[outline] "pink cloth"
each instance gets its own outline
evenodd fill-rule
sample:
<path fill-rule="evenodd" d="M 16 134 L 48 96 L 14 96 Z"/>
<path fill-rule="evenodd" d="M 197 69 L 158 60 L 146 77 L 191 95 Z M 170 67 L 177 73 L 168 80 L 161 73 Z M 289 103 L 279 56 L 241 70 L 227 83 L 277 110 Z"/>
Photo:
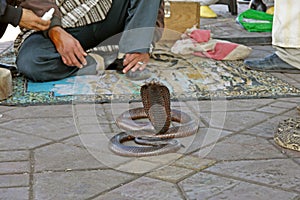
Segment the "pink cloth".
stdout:
<path fill-rule="evenodd" d="M 202 30 L 199 29 L 192 31 L 190 35 L 189 34 L 190 38 L 191 38 L 198 42 L 198 43 L 207 42 L 210 40 L 211 35 L 211 31 L 209 30 Z"/>
<path fill-rule="evenodd" d="M 193 28 L 187 30 L 183 35 L 181 40 L 176 41 L 176 42 L 171 49 L 173 53 L 186 55 L 191 54 L 201 57 L 205 57 L 217 60 L 237 60 L 244 59 L 249 56 L 252 50 L 248 47 L 243 45 L 226 41 L 211 39 L 211 34 L 210 30 L 202 30 Z"/>
<path fill-rule="evenodd" d="M 200 52 L 202 51 L 196 52 L 194 52 L 194 55 L 198 56 L 203 57 L 211 58 L 217 60 L 223 60 L 232 52 L 238 47 L 238 44 L 232 43 L 227 43 L 217 42 L 215 45 L 214 49 L 206 52 Z"/>

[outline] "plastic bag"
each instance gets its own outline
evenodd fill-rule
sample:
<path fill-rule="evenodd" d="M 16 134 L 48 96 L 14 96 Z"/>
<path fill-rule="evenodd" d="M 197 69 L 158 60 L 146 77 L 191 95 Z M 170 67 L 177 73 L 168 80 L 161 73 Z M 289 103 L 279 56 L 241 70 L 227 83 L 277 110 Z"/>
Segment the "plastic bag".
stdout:
<path fill-rule="evenodd" d="M 265 12 L 255 10 L 251 9 L 249 9 L 239 14 L 239 16 L 237 18 L 237 22 L 241 24 L 247 31 L 252 32 L 270 32 L 272 31 L 273 19 L 273 15 L 265 13 Z"/>

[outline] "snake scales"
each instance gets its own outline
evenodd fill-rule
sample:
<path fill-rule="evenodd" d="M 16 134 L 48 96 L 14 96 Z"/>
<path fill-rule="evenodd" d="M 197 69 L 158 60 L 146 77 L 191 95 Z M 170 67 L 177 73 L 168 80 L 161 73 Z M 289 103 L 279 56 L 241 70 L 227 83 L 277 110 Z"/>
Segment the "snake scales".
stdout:
<path fill-rule="evenodd" d="M 300 151 L 300 117 L 295 117 L 297 118 L 289 118 L 280 122 L 277 128 L 277 131 L 275 132 L 274 139 L 277 144 L 285 148 L 293 150 Z M 297 107 L 298 112 L 300 115 L 300 105 L 299 107 Z"/>
<path fill-rule="evenodd" d="M 110 150 L 119 155 L 126 156 L 133 156 L 135 157 L 159 155 L 178 151 L 182 146 L 179 141 L 173 138 L 186 137 L 195 134 L 198 129 L 197 123 L 186 113 L 175 109 L 171 109 L 170 104 L 170 94 L 167 87 L 157 82 L 150 82 L 142 86 L 140 92 L 142 100 L 143 106 L 138 108 L 130 109 L 121 114 L 116 120 L 116 123 L 118 127 L 126 131 L 127 132 L 122 132 L 114 136 L 110 139 L 109 146 Z M 145 119 L 146 117 L 150 122 L 138 122 L 135 120 Z M 137 144 L 131 145 L 127 145 L 123 143 L 133 141 Z M 175 126 L 171 126 L 171 122 L 179 123 L 181 125 Z"/>

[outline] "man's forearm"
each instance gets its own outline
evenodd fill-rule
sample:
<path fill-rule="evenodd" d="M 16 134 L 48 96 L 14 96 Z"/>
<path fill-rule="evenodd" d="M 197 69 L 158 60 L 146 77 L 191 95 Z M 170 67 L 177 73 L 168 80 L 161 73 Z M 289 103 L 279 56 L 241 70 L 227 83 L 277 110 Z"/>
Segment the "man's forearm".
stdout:
<path fill-rule="evenodd" d="M 49 37 L 49 34 L 50 30 L 56 27 L 61 27 L 61 19 L 59 17 L 55 16 L 53 16 L 51 20 L 51 23 L 49 29 L 45 31 L 43 31 L 43 33 L 45 37 Z"/>
<path fill-rule="evenodd" d="M 54 26 L 56 27 L 50 27 L 48 31 L 48 35 L 52 42 L 55 44 L 62 34 L 66 32 L 65 31 L 63 28 L 59 26 Z"/>

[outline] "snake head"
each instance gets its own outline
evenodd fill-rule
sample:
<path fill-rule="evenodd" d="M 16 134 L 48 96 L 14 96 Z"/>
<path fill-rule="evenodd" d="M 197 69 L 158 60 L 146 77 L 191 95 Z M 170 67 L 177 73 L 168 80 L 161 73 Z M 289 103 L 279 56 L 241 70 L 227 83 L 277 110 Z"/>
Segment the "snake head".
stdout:
<path fill-rule="evenodd" d="M 171 123 L 171 117 L 170 98 L 170 94 L 169 90 L 166 86 L 162 84 L 157 81 L 151 81 L 151 82 L 144 84 L 141 88 L 141 92 L 140 90 L 143 105 L 146 114 L 151 123 L 158 134 L 162 134 L 166 132 L 168 130 Z"/>

